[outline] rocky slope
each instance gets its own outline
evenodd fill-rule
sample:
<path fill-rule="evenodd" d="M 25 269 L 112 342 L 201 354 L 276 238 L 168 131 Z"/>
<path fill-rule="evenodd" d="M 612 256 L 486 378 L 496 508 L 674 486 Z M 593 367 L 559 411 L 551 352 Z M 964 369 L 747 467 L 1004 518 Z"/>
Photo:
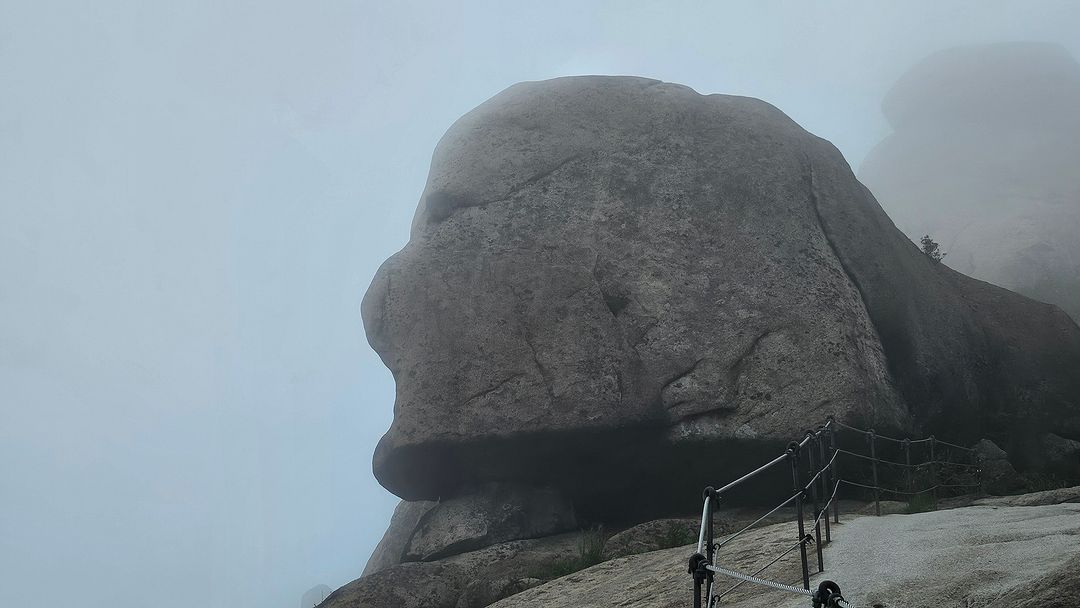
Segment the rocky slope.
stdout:
<path fill-rule="evenodd" d="M 1063 47 L 1034 43 L 1009 43 L 950 49 L 930 56 L 907 72 L 886 96 L 882 108 L 894 131 L 863 162 L 859 175 L 899 227 L 913 240 L 930 233 L 948 253 L 945 263 L 966 274 L 1060 306 L 1080 320 L 1080 203 L 1080 110 L 1080 65 Z"/>
<path fill-rule="evenodd" d="M 1073 607 L 1080 590 L 1080 506 L 1077 502 L 1036 506 L 1001 506 L 989 504 L 919 514 L 845 517 L 834 529 L 834 542 L 824 548 L 825 572 L 812 577 L 812 586 L 824 579 L 836 580 L 855 607 L 937 608 L 941 606 L 978 606 L 988 608 L 1019 606 Z M 692 584 L 684 565 L 692 545 L 613 560 L 521 593 L 494 604 L 494 608 L 583 608 L 605 606 L 631 606 L 643 608 L 685 608 L 691 597 Z M 790 545 L 796 534 L 792 523 L 768 526 L 731 544 L 738 548 L 724 551 L 722 565 L 752 573 Z M 794 608 L 810 605 L 803 597 L 746 583 L 726 599 L 727 605 L 749 608 Z M 768 578 L 797 586 L 800 580 L 798 553 L 793 553 L 765 572 Z M 1080 487 L 1057 493 L 1057 498 L 1080 497 Z M 1054 499 L 1046 494 L 1024 502 L 1045 502 Z"/>

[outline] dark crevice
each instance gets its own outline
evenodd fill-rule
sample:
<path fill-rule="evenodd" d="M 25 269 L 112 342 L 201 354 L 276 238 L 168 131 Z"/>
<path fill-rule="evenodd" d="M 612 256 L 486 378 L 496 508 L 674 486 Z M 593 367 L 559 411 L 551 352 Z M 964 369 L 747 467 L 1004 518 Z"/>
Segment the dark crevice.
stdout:
<path fill-rule="evenodd" d="M 537 371 L 540 376 L 544 386 L 544 389 L 549 398 L 552 405 L 555 403 L 555 399 L 552 382 L 549 372 L 540 361 L 530 330 L 526 325 L 522 324 L 521 329 L 521 333 L 523 341 L 529 349 L 531 357 Z M 523 316 L 528 307 L 516 290 L 511 289 L 511 292 L 517 300 L 522 309 Z"/>
<path fill-rule="evenodd" d="M 454 495 L 470 484 L 481 482 L 510 482 L 556 487 L 573 503 L 579 525 L 633 523 L 686 512 L 686 496 L 699 495 L 703 482 L 719 475 L 750 470 L 781 452 L 786 441 L 767 439 L 720 439 L 672 442 L 667 423 L 633 423 L 617 428 L 522 432 L 464 442 L 434 442 L 397 448 L 385 467 L 375 471 L 381 484 L 408 501 Z M 749 488 L 734 499 L 763 504 L 782 499 L 783 470 L 773 480 Z M 635 500 L 621 501 L 611 498 L 625 494 L 628 488 L 648 488 L 649 492 L 635 493 Z"/>
<path fill-rule="evenodd" d="M 686 369 L 676 374 L 663 384 L 661 388 L 661 394 L 672 384 L 685 377 L 693 373 L 704 359 L 705 358 L 699 358 Z"/>
<path fill-rule="evenodd" d="M 679 422 L 682 423 L 691 422 L 703 418 L 712 417 L 729 416 L 735 414 L 737 410 L 720 406 L 718 407 L 702 411 L 693 412 L 679 417 Z"/>
<path fill-rule="evenodd" d="M 535 345 L 533 344 L 531 336 L 528 330 L 523 328 L 523 338 L 530 351 L 532 359 L 539 374 L 543 382 L 545 391 L 549 398 L 553 405 L 555 400 L 551 379 L 548 372 L 540 361 L 538 355 Z"/>
<path fill-rule="evenodd" d="M 541 171 L 533 175 L 509 190 L 496 200 L 504 200 L 512 196 L 527 187 L 551 175 L 566 165 L 576 160 L 584 155 L 584 153 L 577 153 L 565 158 L 549 168 Z M 494 201 L 485 201 L 478 204 L 484 205 Z"/>
<path fill-rule="evenodd" d="M 495 392 L 499 390 L 508 383 L 525 375 L 519 373 L 518 374 L 514 374 L 500 381 L 495 386 L 480 391 L 466 398 L 462 403 L 462 407 L 477 399 L 481 398 L 487 395 Z"/>
<path fill-rule="evenodd" d="M 606 293 L 601 290 L 606 306 L 613 316 L 618 317 L 630 302 L 629 298 L 613 294 Z"/>
<path fill-rule="evenodd" d="M 591 270 L 591 275 L 603 297 L 605 304 L 612 316 L 617 318 L 622 312 L 631 302 L 630 294 L 624 289 L 620 290 L 625 293 L 613 292 L 610 285 L 605 286 L 606 281 L 604 281 L 599 272 L 599 265 L 600 255 L 596 252 Z"/>
<path fill-rule="evenodd" d="M 834 257 L 850 283 L 858 293 L 868 320 L 874 330 L 878 343 L 886 357 L 886 365 L 889 363 L 880 329 L 871 313 L 871 308 L 863 289 L 855 274 L 845 261 L 839 250 L 835 244 L 821 213 L 813 163 L 809 158 L 805 157 L 806 170 L 812 207 L 820 230 Z M 876 419 L 876 412 L 872 411 L 871 416 Z"/>
<path fill-rule="evenodd" d="M 750 345 L 737 357 L 730 367 L 733 378 L 737 378 L 741 375 L 747 360 L 757 349 L 760 344 L 766 337 L 782 328 L 773 329 L 768 328 L 754 338 Z"/>
<path fill-rule="evenodd" d="M 551 175 L 566 165 L 581 157 L 584 153 L 579 153 L 570 156 L 558 162 L 554 165 L 535 174 L 509 189 L 500 196 L 490 199 L 471 201 L 462 196 L 442 190 L 438 190 L 429 194 L 425 199 L 425 207 L 428 223 L 440 223 L 446 220 L 456 211 L 460 209 L 485 206 L 506 201 L 522 190 Z"/>

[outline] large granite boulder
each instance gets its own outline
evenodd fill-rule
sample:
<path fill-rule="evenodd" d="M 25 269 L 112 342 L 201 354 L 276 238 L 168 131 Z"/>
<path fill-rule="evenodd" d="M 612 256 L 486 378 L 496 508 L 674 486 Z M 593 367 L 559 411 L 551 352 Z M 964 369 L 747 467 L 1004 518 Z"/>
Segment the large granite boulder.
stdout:
<path fill-rule="evenodd" d="M 698 493 L 703 483 L 746 469 L 830 415 L 862 425 L 927 432 L 955 441 L 1032 436 L 1053 425 L 1062 436 L 1080 436 L 1080 328 L 1059 309 L 967 277 L 926 258 L 892 223 L 831 144 L 808 133 L 773 106 L 752 98 L 699 94 L 684 86 L 631 77 L 577 77 L 514 85 L 457 121 L 439 143 L 407 246 L 383 264 L 364 299 L 362 310 L 369 340 L 398 383 L 394 423 L 375 451 L 374 472 L 383 485 L 408 501 L 451 496 L 472 483 L 508 480 L 559 487 L 588 520 L 661 515 Z"/>
<path fill-rule="evenodd" d="M 883 110 L 894 131 L 866 156 L 859 175 L 901 230 L 915 241 L 927 233 L 948 253 L 944 263 L 966 274 L 1063 307 L 1075 319 L 1080 319 L 1080 200 L 1080 85 L 1080 64 L 1061 46 L 1039 43 L 1006 43 L 949 49 L 926 58 L 901 77 L 882 102 Z"/>

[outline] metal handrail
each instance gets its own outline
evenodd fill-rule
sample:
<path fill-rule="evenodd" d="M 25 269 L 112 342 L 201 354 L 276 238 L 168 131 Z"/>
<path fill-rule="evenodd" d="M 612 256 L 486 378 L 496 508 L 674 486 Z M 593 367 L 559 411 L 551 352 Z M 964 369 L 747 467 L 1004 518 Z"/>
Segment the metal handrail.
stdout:
<path fill-rule="evenodd" d="M 715 546 L 715 549 L 719 549 L 770 516 L 789 504 L 801 495 L 801 492 L 793 495 L 753 522 L 736 532 L 727 537 Z"/>
<path fill-rule="evenodd" d="M 779 463 L 784 461 L 789 457 L 789 453 L 786 452 L 767 463 L 716 490 L 716 494 L 722 494 L 735 487 L 749 480 Z"/>
<path fill-rule="evenodd" d="M 807 431 L 800 442 L 792 442 L 784 453 L 717 489 L 708 486 L 705 491 L 696 553 L 691 556 L 689 570 L 694 578 L 694 607 L 701 608 L 701 587 L 706 583 L 707 608 L 747 581 L 810 595 L 806 544 L 812 541 L 817 547 L 817 568 L 824 572 L 821 549 L 821 521 L 825 520 L 826 542 L 830 541 L 828 521 L 830 506 L 834 511 L 834 516 L 839 524 L 839 511 L 836 505 L 836 498 L 841 483 L 874 490 L 876 511 L 880 515 L 880 492 L 913 496 L 943 488 L 971 488 L 982 484 L 938 484 L 916 491 L 905 491 L 879 486 L 877 478 L 877 462 L 908 468 L 907 485 L 912 486 L 911 470 L 932 465 L 969 467 L 982 474 L 980 465 L 934 460 L 934 448 L 937 443 L 972 453 L 976 450 L 929 437 L 915 440 L 889 437 L 841 423 L 830 417 L 826 423 L 815 430 Z M 713 509 L 723 495 L 782 462 L 790 462 L 795 493 L 746 526 L 717 543 L 713 542 Z M 800 541 L 751 575 L 719 567 L 716 563 L 717 551 L 792 502 L 795 502 Z M 758 578 L 759 574 L 800 546 L 803 575 L 803 589 Z M 873 462 L 874 484 L 868 485 L 840 478 L 835 469 L 840 452 Z M 836 447 L 834 425 L 867 435 L 870 441 L 870 456 Z M 874 448 L 875 440 L 879 438 L 903 444 L 906 462 L 877 458 Z M 930 460 L 915 464 L 910 463 L 910 444 L 930 442 Z M 712 595 L 715 587 L 714 572 L 733 577 L 742 581 L 717 596 Z M 813 499 L 814 518 L 811 523 L 814 534 L 805 534 L 803 514 L 808 492 Z M 799 465 L 801 450 L 816 440 L 816 448 L 807 451 L 808 469 L 815 470 L 806 483 L 801 482 L 810 471 L 803 472 Z M 829 482 L 835 482 L 827 500 L 819 507 L 818 497 L 825 494 Z M 815 467 L 815 461 L 824 461 L 827 448 L 833 453 L 824 465 Z M 834 590 L 839 599 L 839 587 Z M 828 442 L 821 440 L 826 433 Z"/>

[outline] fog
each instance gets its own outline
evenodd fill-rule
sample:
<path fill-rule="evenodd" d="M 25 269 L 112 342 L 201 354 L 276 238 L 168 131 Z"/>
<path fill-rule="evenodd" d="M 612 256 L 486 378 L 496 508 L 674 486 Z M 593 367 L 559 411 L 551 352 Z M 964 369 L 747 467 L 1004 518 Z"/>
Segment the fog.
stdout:
<path fill-rule="evenodd" d="M 404 245 L 434 145 L 454 119 L 512 83 L 573 74 L 635 74 L 686 84 L 704 93 L 729 93 L 763 98 L 839 148 L 854 167 L 890 131 L 879 104 L 901 73 L 933 50 L 1008 39 L 1057 42 L 1080 57 L 1080 6 L 1069 2 L 637 2 L 449 3 L 363 2 L 54 2 L 0 3 L 0 580 L 0 606 L 294 607 L 318 583 L 335 588 L 359 576 L 397 501 L 371 475 L 371 454 L 392 417 L 394 381 L 365 341 L 357 305 L 380 262 Z"/>

